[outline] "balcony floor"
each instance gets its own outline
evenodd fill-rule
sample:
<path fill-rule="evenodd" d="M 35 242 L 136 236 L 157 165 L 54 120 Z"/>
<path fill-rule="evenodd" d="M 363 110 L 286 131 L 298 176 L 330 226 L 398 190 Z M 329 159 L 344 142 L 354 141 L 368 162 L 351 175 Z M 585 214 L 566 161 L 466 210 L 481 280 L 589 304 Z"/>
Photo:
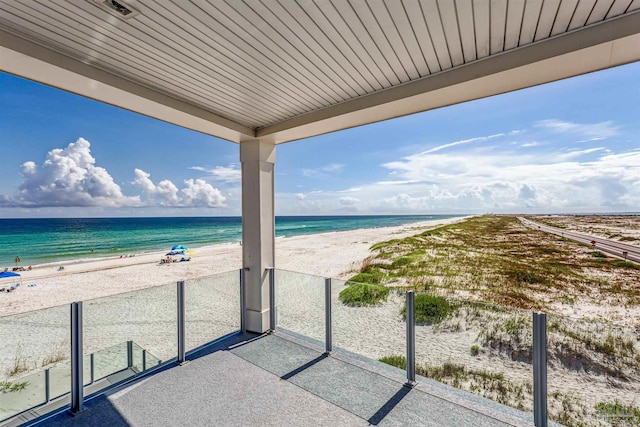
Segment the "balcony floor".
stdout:
<path fill-rule="evenodd" d="M 464 392 L 426 380 L 421 381 L 415 389 L 404 386 L 403 371 L 342 353 L 326 356 L 312 346 L 282 332 L 271 335 L 239 335 L 223 340 L 185 365 L 175 366 L 118 388 L 87 403 L 84 411 L 74 417 L 61 413 L 38 424 L 49 426 L 174 426 L 178 425 L 201 426 L 364 426 L 369 425 L 392 426 L 414 425 L 429 426 L 483 426 L 532 425 L 532 416 Z"/>

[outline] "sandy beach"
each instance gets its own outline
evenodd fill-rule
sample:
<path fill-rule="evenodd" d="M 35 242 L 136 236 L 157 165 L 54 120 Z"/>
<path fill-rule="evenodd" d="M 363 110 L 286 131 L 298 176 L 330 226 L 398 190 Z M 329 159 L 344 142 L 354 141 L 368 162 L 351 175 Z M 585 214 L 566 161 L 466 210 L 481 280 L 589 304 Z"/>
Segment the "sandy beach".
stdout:
<path fill-rule="evenodd" d="M 31 271 L 20 272 L 23 285 L 12 293 L 0 293 L 0 316 L 4 316 L 122 293 L 167 284 L 174 284 L 179 280 L 188 280 L 230 271 L 242 267 L 242 247 L 238 244 L 223 244 L 198 248 L 190 261 L 159 265 L 166 251 L 121 258 L 116 258 L 78 263 L 65 263 L 37 266 Z M 406 237 L 427 228 L 461 220 L 461 217 L 442 220 L 421 222 L 403 226 L 365 229 L 281 238 L 276 239 L 276 267 L 281 269 L 328 277 L 344 278 L 350 275 L 353 266 L 369 255 L 369 248 L 374 243 L 398 237 Z M 64 271 L 58 271 L 59 266 L 64 266 Z"/>

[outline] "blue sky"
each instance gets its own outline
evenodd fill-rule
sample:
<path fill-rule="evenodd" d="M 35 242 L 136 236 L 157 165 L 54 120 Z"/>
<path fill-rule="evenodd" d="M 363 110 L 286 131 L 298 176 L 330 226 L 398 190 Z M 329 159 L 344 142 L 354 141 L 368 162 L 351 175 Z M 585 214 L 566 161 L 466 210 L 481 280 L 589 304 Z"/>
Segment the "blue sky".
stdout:
<path fill-rule="evenodd" d="M 640 62 L 533 88 L 281 145 L 277 149 L 276 180 L 276 210 L 279 215 L 479 213 L 488 212 L 625 212 L 640 210 Z M 0 217 L 101 216 L 238 215 L 240 211 L 239 150 L 237 145 L 12 76 L 0 73 L 0 134 L 2 173 L 0 184 Z"/>

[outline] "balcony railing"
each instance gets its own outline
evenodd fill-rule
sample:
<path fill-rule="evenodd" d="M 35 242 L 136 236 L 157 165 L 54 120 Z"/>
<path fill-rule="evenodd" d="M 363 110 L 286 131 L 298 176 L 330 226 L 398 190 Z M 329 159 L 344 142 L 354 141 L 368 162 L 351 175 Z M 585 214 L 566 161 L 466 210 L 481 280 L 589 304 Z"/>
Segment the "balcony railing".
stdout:
<path fill-rule="evenodd" d="M 619 426 L 640 416 L 634 411 L 640 402 L 640 348 L 637 331 L 629 328 L 496 306 L 473 301 L 463 301 L 420 292 L 391 289 L 383 304 L 354 307 L 343 303 L 340 294 L 354 283 L 277 269 L 270 271 L 272 330 L 302 339 L 326 352 L 358 357 L 369 364 L 373 358 L 406 370 L 407 385 L 444 383 L 529 413 L 535 425 L 546 426 L 550 415 L 559 422 L 595 418 Z M 5 331 L 0 359 L 4 379 L 0 393 L 0 422 L 47 404 L 70 405 L 72 411 L 80 410 L 84 400 L 112 385 L 148 373 L 159 366 L 185 361 L 194 352 L 219 338 L 242 330 L 244 284 L 242 270 L 224 273 L 82 302 L 30 312 L 0 318 L 0 327 Z"/>

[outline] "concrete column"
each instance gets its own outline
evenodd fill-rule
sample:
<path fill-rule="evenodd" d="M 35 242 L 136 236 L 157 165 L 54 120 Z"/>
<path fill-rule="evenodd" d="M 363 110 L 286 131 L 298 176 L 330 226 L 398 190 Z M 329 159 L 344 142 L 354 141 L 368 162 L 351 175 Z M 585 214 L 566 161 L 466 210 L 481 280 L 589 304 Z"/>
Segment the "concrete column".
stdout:
<path fill-rule="evenodd" d="M 257 140 L 240 142 L 240 159 L 242 166 L 242 223 L 243 267 L 248 269 L 245 274 L 246 327 L 248 331 L 261 333 L 269 330 L 269 276 L 266 268 L 274 266 L 275 217 L 274 212 L 274 180 L 275 144 Z"/>

